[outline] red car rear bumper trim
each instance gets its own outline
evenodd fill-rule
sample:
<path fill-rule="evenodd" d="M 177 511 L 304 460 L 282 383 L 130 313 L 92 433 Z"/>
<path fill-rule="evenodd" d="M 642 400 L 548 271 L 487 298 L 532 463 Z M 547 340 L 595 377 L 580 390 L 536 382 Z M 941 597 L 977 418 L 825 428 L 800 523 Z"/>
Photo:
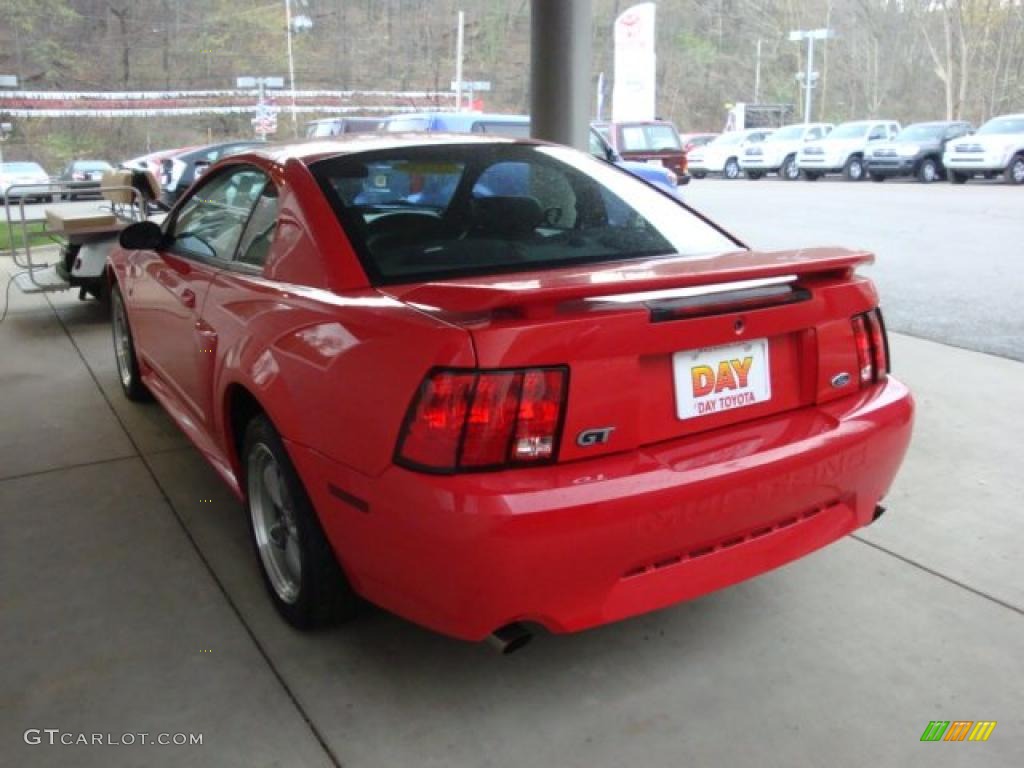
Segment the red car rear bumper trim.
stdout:
<path fill-rule="evenodd" d="M 337 554 L 358 592 L 385 608 L 441 633 L 477 641 L 510 621 L 536 621 L 555 633 L 575 631 L 661 608 L 750 578 L 801 557 L 869 523 L 903 459 L 910 437 L 914 402 L 905 386 L 891 377 L 860 395 L 623 454 L 529 470 L 437 477 L 393 467 L 377 478 L 362 477 L 321 455 L 293 444 L 289 446 Z M 358 511 L 327 491 L 329 482 L 368 501 L 368 511 Z"/>

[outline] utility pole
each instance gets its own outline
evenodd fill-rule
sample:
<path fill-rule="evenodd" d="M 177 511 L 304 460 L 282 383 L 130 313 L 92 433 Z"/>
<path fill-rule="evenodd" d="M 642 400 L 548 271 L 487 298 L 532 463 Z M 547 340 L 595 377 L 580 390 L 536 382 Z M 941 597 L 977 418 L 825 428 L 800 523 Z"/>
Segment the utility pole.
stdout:
<path fill-rule="evenodd" d="M 464 37 L 464 22 L 465 16 L 463 11 L 459 11 L 457 18 L 456 68 L 455 76 L 456 86 L 456 95 L 455 106 L 457 112 L 462 110 L 463 75 Z"/>
<path fill-rule="evenodd" d="M 789 33 L 789 40 L 796 42 L 806 40 L 808 45 L 806 73 L 797 74 L 797 79 L 802 81 L 802 85 L 805 89 L 804 124 L 811 122 L 812 114 L 812 92 L 819 74 L 813 70 L 814 45 L 815 39 L 822 40 L 835 37 L 834 31 L 826 28 L 811 30 L 794 30 Z"/>
<path fill-rule="evenodd" d="M 756 48 L 756 55 L 755 76 L 753 102 L 755 104 L 759 103 L 760 82 L 761 66 L 761 62 L 762 40 L 758 38 Z"/>
<path fill-rule="evenodd" d="M 298 131 L 296 107 L 295 75 L 294 62 L 292 39 L 292 27 L 291 0 L 284 0 L 286 13 L 287 37 L 287 50 L 289 73 L 290 87 L 291 112 L 294 138 L 298 138 Z"/>
<path fill-rule="evenodd" d="M 4 122 L 0 122 L 0 166 L 3 162 L 3 142 L 5 142 L 13 131 L 13 127 L 11 123 Z M 13 88 L 17 88 L 19 84 L 18 77 L 11 75 L 0 75 L 0 87 Z"/>

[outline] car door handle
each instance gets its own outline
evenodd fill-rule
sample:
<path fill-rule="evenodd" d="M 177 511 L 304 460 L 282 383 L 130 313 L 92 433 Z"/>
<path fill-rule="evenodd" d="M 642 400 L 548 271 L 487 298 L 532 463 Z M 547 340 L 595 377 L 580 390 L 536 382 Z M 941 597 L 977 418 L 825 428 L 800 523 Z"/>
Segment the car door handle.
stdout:
<path fill-rule="evenodd" d="M 184 306 L 191 309 L 195 307 L 196 299 L 195 293 L 189 289 L 184 289 L 179 295 L 179 299 Z"/>

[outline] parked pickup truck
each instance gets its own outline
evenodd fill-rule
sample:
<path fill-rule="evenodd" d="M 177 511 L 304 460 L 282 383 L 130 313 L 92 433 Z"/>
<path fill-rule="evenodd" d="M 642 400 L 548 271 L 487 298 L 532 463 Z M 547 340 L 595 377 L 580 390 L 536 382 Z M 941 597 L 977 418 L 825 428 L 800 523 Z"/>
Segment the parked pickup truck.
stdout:
<path fill-rule="evenodd" d="M 921 183 L 929 183 L 946 177 L 946 170 L 942 160 L 942 155 L 949 141 L 965 136 L 973 130 L 971 123 L 960 121 L 936 121 L 913 124 L 905 128 L 890 142 L 878 142 L 865 157 L 866 169 L 872 181 L 881 182 L 892 176 L 916 176 Z"/>
<path fill-rule="evenodd" d="M 785 126 L 772 133 L 762 142 L 747 147 L 739 158 L 739 164 L 748 179 L 758 179 L 768 173 L 778 173 L 779 177 L 785 180 L 797 180 L 801 174 L 797 165 L 797 155 L 806 142 L 821 139 L 828 135 L 834 126 L 829 123 L 800 123 Z"/>
<path fill-rule="evenodd" d="M 1017 185 L 1024 183 L 1024 113 L 995 117 L 981 126 L 977 133 L 960 141 L 950 142 L 946 149 L 943 159 L 953 184 L 962 184 L 979 173 L 991 179 L 1001 173 L 1006 183 Z"/>
<path fill-rule="evenodd" d="M 862 120 L 840 124 L 825 139 L 806 143 L 798 156 L 798 167 L 807 181 L 815 181 L 823 175 L 843 173 L 849 181 L 862 181 L 865 177 L 864 156 L 874 142 L 894 139 L 900 129 L 900 123 L 888 120 Z"/>

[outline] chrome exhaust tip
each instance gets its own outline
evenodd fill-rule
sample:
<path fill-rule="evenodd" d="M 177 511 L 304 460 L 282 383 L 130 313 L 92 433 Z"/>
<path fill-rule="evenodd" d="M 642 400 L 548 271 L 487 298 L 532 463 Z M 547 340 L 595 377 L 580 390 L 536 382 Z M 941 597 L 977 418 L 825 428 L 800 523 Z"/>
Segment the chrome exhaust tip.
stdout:
<path fill-rule="evenodd" d="M 522 625 L 514 622 L 500 628 L 487 637 L 487 642 L 502 655 L 507 655 L 519 650 L 529 643 L 533 637 L 532 633 Z"/>

